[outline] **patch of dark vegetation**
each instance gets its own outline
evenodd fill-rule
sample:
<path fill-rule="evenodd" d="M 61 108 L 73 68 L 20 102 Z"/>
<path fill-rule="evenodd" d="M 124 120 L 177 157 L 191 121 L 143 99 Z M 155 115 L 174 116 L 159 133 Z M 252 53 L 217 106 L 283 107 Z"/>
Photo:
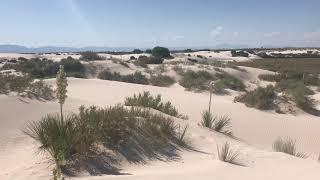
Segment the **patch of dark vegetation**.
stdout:
<path fill-rule="evenodd" d="M 137 60 L 135 60 L 143 64 L 162 64 L 164 60 L 163 58 L 154 56 L 148 56 L 150 57 L 146 56 L 142 55 L 143 56 L 139 56 Z"/>
<path fill-rule="evenodd" d="M 248 53 L 244 51 L 240 51 L 232 50 L 231 53 L 232 57 L 249 57 L 249 54 Z"/>
<path fill-rule="evenodd" d="M 109 70 L 103 70 L 105 71 L 101 71 L 98 75 L 98 78 L 101 79 L 105 80 L 118 81 L 130 83 L 141 84 L 149 84 L 148 80 L 145 75 L 144 75 L 140 72 L 136 72 L 132 74 L 126 75 L 122 75 L 118 72 L 112 72 Z"/>
<path fill-rule="evenodd" d="M 149 81 L 151 85 L 163 87 L 168 87 L 172 85 L 176 82 L 175 79 L 169 76 L 165 75 L 157 74 L 159 75 L 151 76 L 151 77 Z"/>
<path fill-rule="evenodd" d="M 242 81 L 229 74 L 225 72 L 221 72 L 223 73 L 215 73 L 217 74 L 215 76 L 219 79 L 217 83 L 219 83 L 219 82 L 226 88 L 227 88 L 237 91 L 245 91 L 246 86 L 244 84 Z"/>
<path fill-rule="evenodd" d="M 19 72 L 21 72 L 26 73 L 35 78 L 50 78 L 55 77 L 55 76 L 59 69 L 59 66 L 62 65 L 65 67 L 65 71 L 67 75 L 67 76 L 71 77 L 84 78 L 85 76 L 85 68 L 81 63 L 80 61 L 72 58 L 73 57 L 69 57 L 65 59 L 63 59 L 59 62 L 55 62 L 51 60 L 45 59 L 34 58 L 27 60 L 19 61 L 15 64 L 6 64 L 1 68 L 4 69 L 13 69 Z"/>
<path fill-rule="evenodd" d="M 274 101 L 276 97 L 276 95 L 274 87 L 272 85 L 268 85 L 266 88 L 260 87 L 252 91 L 250 91 L 243 95 L 241 95 L 235 98 L 235 101 L 241 102 L 250 107 L 252 107 L 263 110 L 269 110 L 274 108 Z"/>
<path fill-rule="evenodd" d="M 79 53 L 81 54 L 81 55 L 79 59 L 83 61 L 93 61 L 102 60 L 106 60 L 106 58 L 102 56 L 99 56 L 96 52 L 90 51 L 87 51 Z"/>
<path fill-rule="evenodd" d="M 208 111 L 204 111 L 202 114 L 202 119 L 200 123 L 201 126 L 208 128 L 215 131 L 219 132 L 228 136 L 233 136 L 233 134 L 231 128 L 231 120 L 228 116 L 224 116 L 218 117 L 220 116 L 215 116 L 211 113 Z"/>
<path fill-rule="evenodd" d="M 218 79 L 212 74 L 206 71 L 199 71 L 197 72 L 189 70 L 182 74 L 182 78 L 179 82 L 179 84 L 188 90 L 197 90 L 202 91 L 209 90 L 209 86 L 208 86 L 211 81 L 214 81 Z"/>
<path fill-rule="evenodd" d="M 44 117 L 39 121 L 30 122 L 24 132 L 26 134 L 40 143 L 38 150 L 48 152 L 52 160 L 58 164 L 63 173 L 74 176 L 81 171 L 88 172 L 93 175 L 110 174 L 121 174 L 117 166 L 120 160 L 115 157 L 120 155 L 132 163 L 143 163 L 149 159 L 155 159 L 162 160 L 179 158 L 177 150 L 188 146 L 186 139 L 187 128 L 182 128 L 174 122 L 172 118 L 161 115 L 157 113 L 153 113 L 149 110 L 135 107 L 127 108 L 119 105 L 114 107 L 100 108 L 93 106 L 88 108 L 81 106 L 78 113 L 67 116 L 62 120 L 59 115 L 55 114 L 48 115 Z"/>
<path fill-rule="evenodd" d="M 40 80 L 41 81 L 34 81 L 30 76 L 24 75 L 21 76 L 15 75 L 0 74 L 0 94 L 9 94 L 10 92 L 14 92 L 23 97 L 33 98 L 46 100 L 50 100 L 54 99 L 54 92 L 51 86 L 47 85 L 44 81 Z"/>
<path fill-rule="evenodd" d="M 170 52 L 168 48 L 162 47 L 156 46 L 158 47 L 154 47 L 152 50 L 152 56 L 162 59 L 162 58 L 169 59 L 167 58 L 172 58 L 170 54 Z"/>
<path fill-rule="evenodd" d="M 133 97 L 127 97 L 125 101 L 125 105 L 128 106 L 139 106 L 146 107 L 150 108 L 155 109 L 171 116 L 177 117 L 180 118 L 185 119 L 186 116 L 179 113 L 177 109 L 172 105 L 170 101 L 164 102 L 162 102 L 162 98 L 161 95 L 153 96 L 150 94 L 151 93 L 146 91 L 142 93 L 137 94 L 139 95 L 134 94 Z"/>

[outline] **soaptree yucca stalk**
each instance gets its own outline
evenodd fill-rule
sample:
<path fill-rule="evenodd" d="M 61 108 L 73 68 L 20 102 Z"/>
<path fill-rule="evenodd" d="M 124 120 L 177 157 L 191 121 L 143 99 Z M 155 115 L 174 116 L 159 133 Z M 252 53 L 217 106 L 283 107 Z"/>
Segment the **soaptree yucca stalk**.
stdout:
<path fill-rule="evenodd" d="M 57 98 L 60 105 L 60 117 L 62 121 L 63 119 L 63 115 L 62 111 L 63 105 L 64 104 L 67 97 L 67 88 L 68 84 L 67 82 L 66 73 L 65 73 L 63 65 L 60 65 L 60 68 L 57 74 L 56 78 L 56 82 L 57 86 L 56 93 Z"/>
<path fill-rule="evenodd" d="M 208 110 L 210 114 L 211 112 L 211 103 L 213 90 L 214 86 L 214 82 L 212 80 L 209 84 L 210 97 L 209 100 L 209 107 Z"/>

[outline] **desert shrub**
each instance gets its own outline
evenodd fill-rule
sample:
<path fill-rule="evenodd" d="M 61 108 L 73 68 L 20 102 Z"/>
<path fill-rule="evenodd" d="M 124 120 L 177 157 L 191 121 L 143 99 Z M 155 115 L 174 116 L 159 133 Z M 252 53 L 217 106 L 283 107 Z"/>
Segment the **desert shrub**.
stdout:
<path fill-rule="evenodd" d="M 230 147 L 229 143 L 226 142 L 221 148 L 217 147 L 218 154 L 219 160 L 224 162 L 236 165 L 244 166 L 242 165 L 244 164 L 239 161 L 240 152 L 236 150 L 234 150 Z"/>
<path fill-rule="evenodd" d="M 128 63 L 124 62 L 120 61 L 122 62 L 119 62 L 119 64 L 125 67 L 129 68 L 130 67 Z"/>
<path fill-rule="evenodd" d="M 171 57 L 170 54 L 170 52 L 168 48 L 162 47 L 156 46 L 158 47 L 154 47 L 152 50 L 152 54 L 153 56 L 161 59 L 163 58 L 167 58 Z"/>
<path fill-rule="evenodd" d="M 261 74 L 257 77 L 261 80 L 273 82 L 277 82 L 285 78 L 286 77 L 282 74 Z"/>
<path fill-rule="evenodd" d="M 131 52 L 135 54 L 139 54 L 143 53 L 143 51 L 139 49 L 135 49 Z"/>
<path fill-rule="evenodd" d="M 137 60 L 133 62 L 135 66 L 139 66 L 144 68 L 148 68 L 148 65 L 143 61 L 141 61 Z"/>
<path fill-rule="evenodd" d="M 233 58 L 234 57 L 249 57 L 249 54 L 247 52 L 241 51 L 232 50 L 231 53 Z"/>
<path fill-rule="evenodd" d="M 81 54 L 81 55 L 79 59 L 85 61 L 91 61 L 102 60 L 106 60 L 106 58 L 102 56 L 99 56 L 96 52 L 90 51 L 87 51 L 79 53 Z"/>
<path fill-rule="evenodd" d="M 175 79 L 172 78 L 172 77 L 165 75 L 164 75 L 159 74 L 155 76 L 151 76 L 150 80 L 150 84 L 155 85 L 153 86 L 168 87 L 170 86 L 176 82 Z"/>
<path fill-rule="evenodd" d="M 136 72 L 133 74 L 126 75 L 122 75 L 118 72 L 112 72 L 108 70 L 103 70 L 105 71 L 101 71 L 98 75 L 98 78 L 101 79 L 105 80 L 118 81 L 130 83 L 141 84 L 148 84 L 148 79 L 140 72 Z"/>
<path fill-rule="evenodd" d="M 297 152 L 296 148 L 295 141 L 289 138 L 284 139 L 280 138 L 278 138 L 273 144 L 273 150 L 277 152 L 282 152 L 294 156 L 302 158 L 308 158 L 306 157 L 308 156 L 303 153 Z"/>
<path fill-rule="evenodd" d="M 258 109 L 266 110 L 271 109 L 275 106 L 274 105 L 273 101 L 275 100 L 276 96 L 275 90 L 273 86 L 272 85 L 268 85 L 266 88 L 260 87 L 252 91 L 248 92 L 244 95 L 237 97 L 236 96 L 236 101 L 242 102 L 246 104 L 246 105 L 250 107 L 254 107 Z"/>
<path fill-rule="evenodd" d="M 52 87 L 44 83 L 42 80 L 33 82 L 35 81 L 31 77 L 27 75 L 18 76 L 14 75 L 9 75 L 1 74 L 0 72 L 0 94 L 6 94 L 10 92 L 14 92 L 18 93 L 18 95 L 22 96 L 26 96 L 26 95 L 31 98 L 35 97 L 36 98 L 41 98 L 46 100 L 50 100 L 54 99 L 54 92 L 52 89 Z"/>
<path fill-rule="evenodd" d="M 17 71 L 29 74 L 30 75 L 35 78 L 50 78 L 55 77 L 55 76 L 59 69 L 59 66 L 62 65 L 65 67 L 65 71 L 69 77 L 76 77 L 81 78 L 85 77 L 85 67 L 77 60 L 70 57 L 66 58 L 68 59 L 63 59 L 59 62 L 55 62 L 50 60 L 45 59 L 33 58 L 26 61 L 19 61 L 18 63 L 4 66 L 3 69 L 14 69 Z"/>
<path fill-rule="evenodd" d="M 145 64 L 162 64 L 164 59 L 160 57 L 154 56 L 149 56 L 151 57 L 146 56 L 142 55 L 144 56 L 139 56 L 137 61 L 143 62 Z"/>
<path fill-rule="evenodd" d="M 216 94 L 227 94 L 229 93 L 225 90 L 226 86 L 224 82 L 225 81 L 218 80 L 214 82 L 214 86 L 213 87 L 212 92 Z"/>
<path fill-rule="evenodd" d="M 148 107 L 154 109 L 155 109 L 169 115 L 176 117 L 183 117 L 183 115 L 179 114 L 178 110 L 172 105 L 170 101 L 164 102 L 162 102 L 162 98 L 160 94 L 156 96 L 153 96 L 150 94 L 151 93 L 146 91 L 142 93 L 137 94 L 139 95 L 134 94 L 133 97 L 127 97 L 125 101 L 125 105 L 128 106 L 139 106 Z"/>
<path fill-rule="evenodd" d="M 135 60 L 137 58 L 134 56 L 130 56 L 130 60 Z"/>
<path fill-rule="evenodd" d="M 302 81 L 290 80 L 281 80 L 280 82 L 276 83 L 276 90 L 283 92 L 284 92 L 295 102 L 297 106 L 306 111 L 313 111 L 314 109 L 315 104 L 314 100 L 308 97 L 308 95 L 313 95 L 314 93 L 312 90 L 305 86 L 305 85 Z"/>
<path fill-rule="evenodd" d="M 233 90 L 240 91 L 244 91 L 246 87 L 242 81 L 227 73 L 223 72 L 224 73 L 217 73 L 216 76 L 219 80 L 220 81 L 221 81 L 220 83 L 224 84 L 225 87 Z"/>
<path fill-rule="evenodd" d="M 183 75 L 184 71 L 184 70 L 181 66 L 177 65 L 176 65 L 172 67 L 172 71 L 173 69 L 177 74 L 182 75 Z"/>
<path fill-rule="evenodd" d="M 152 54 L 152 50 L 151 49 L 147 49 L 146 48 L 145 53 L 150 54 Z"/>
<path fill-rule="evenodd" d="M 180 129 L 180 126 L 176 125 L 172 118 L 161 115 L 157 113 L 153 113 L 148 110 L 135 107 L 127 108 L 119 105 L 114 107 L 100 108 L 94 106 L 87 108 L 81 105 L 79 112 L 65 117 L 62 121 L 58 114 L 48 115 L 43 118 L 39 121 L 34 121 L 29 123 L 24 131 L 24 133 L 40 143 L 39 148 L 40 151 L 45 151 L 49 153 L 59 169 L 66 169 L 74 164 L 79 167 L 84 166 L 79 159 L 84 158 L 88 158 L 93 155 L 99 158 L 105 158 L 105 154 L 100 154 L 94 155 L 92 149 L 98 145 L 114 150 L 115 152 L 122 153 L 124 148 L 131 153 L 130 157 L 124 156 L 128 158 L 161 158 L 156 155 L 166 155 L 163 151 L 169 147 L 172 154 L 177 147 L 187 145 L 186 139 L 187 127 Z"/>
<path fill-rule="evenodd" d="M 199 71 L 197 72 L 189 70 L 187 72 L 183 73 L 182 78 L 179 82 L 180 85 L 184 87 L 188 90 L 208 90 L 209 88 L 208 84 L 212 81 L 217 79 L 216 78 L 216 77 L 208 72 L 206 71 Z"/>

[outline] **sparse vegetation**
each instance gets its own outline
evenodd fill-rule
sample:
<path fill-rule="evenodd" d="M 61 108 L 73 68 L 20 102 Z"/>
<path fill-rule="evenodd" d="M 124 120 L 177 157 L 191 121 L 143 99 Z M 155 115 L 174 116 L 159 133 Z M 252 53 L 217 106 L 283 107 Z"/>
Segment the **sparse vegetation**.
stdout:
<path fill-rule="evenodd" d="M 289 138 L 284 139 L 280 138 L 279 138 L 274 142 L 273 146 L 273 150 L 277 152 L 282 152 L 288 154 L 301 158 L 305 158 L 309 157 L 307 155 L 303 153 L 297 152 L 296 147 L 295 141 Z"/>
<path fill-rule="evenodd" d="M 224 162 L 236 165 L 243 166 L 245 166 L 239 160 L 240 152 L 236 150 L 234 150 L 230 147 L 229 143 L 226 142 L 221 148 L 217 147 L 218 154 L 219 160 Z"/>
<path fill-rule="evenodd" d="M 66 71 L 68 77 L 76 77 L 81 78 L 85 77 L 85 67 L 77 60 L 70 57 L 66 58 L 68 59 L 63 59 L 59 62 L 54 62 L 50 60 L 45 59 L 33 58 L 25 61 L 19 61 L 15 64 L 7 64 L 1 68 L 4 69 L 13 69 L 20 72 L 26 73 L 35 78 L 50 78 L 55 77 L 55 76 L 59 69 L 60 64 L 61 65 L 65 66 L 65 73 Z"/>
<path fill-rule="evenodd" d="M 118 81 L 131 83 L 142 84 L 148 84 L 148 79 L 140 72 L 135 72 L 134 74 L 124 75 L 119 74 L 121 73 L 116 72 L 112 72 L 109 70 L 103 70 L 105 71 L 101 71 L 98 75 L 98 78 L 101 79 L 105 80 Z"/>
<path fill-rule="evenodd" d="M 250 107 L 254 107 L 258 109 L 267 110 L 272 109 L 274 106 L 273 100 L 274 101 L 276 97 L 275 89 L 272 85 L 268 85 L 266 88 L 260 87 L 243 95 L 238 96 L 235 100 L 241 102 L 245 103 L 246 105 Z"/>
<path fill-rule="evenodd" d="M 160 57 L 152 56 L 148 56 L 150 57 L 146 56 L 142 55 L 143 56 L 139 56 L 137 61 L 144 64 L 162 64 L 164 59 Z"/>
<path fill-rule="evenodd" d="M 221 73 L 217 73 L 216 76 L 219 80 L 221 84 L 223 84 L 224 87 L 234 90 L 239 91 L 244 91 L 246 87 L 242 81 L 227 73 L 223 72 Z"/>
<path fill-rule="evenodd" d="M 106 58 L 102 56 L 99 56 L 96 52 L 90 51 L 84 51 L 86 52 L 81 52 L 80 60 L 87 61 L 93 61 L 102 60 L 106 60 Z"/>
<path fill-rule="evenodd" d="M 148 110 L 135 107 L 129 109 L 119 105 L 107 108 L 100 108 L 93 106 L 89 108 L 80 107 L 79 113 L 68 116 L 61 120 L 58 115 L 47 115 L 39 121 L 30 122 L 24 132 L 26 134 L 40 143 L 39 148 L 40 151 L 45 151 L 49 153 L 53 161 L 57 164 L 57 168 L 53 170 L 53 175 L 61 174 L 61 170 L 68 172 L 68 168 L 76 167 L 89 168 L 81 163 L 81 157 L 85 158 L 96 157 L 100 159 L 104 159 L 104 154 L 94 151 L 90 151 L 97 145 L 121 153 L 123 149 L 130 151 L 130 157 L 125 155 L 130 162 L 134 158 L 161 158 L 168 155 L 165 149 L 169 147 L 172 156 L 175 149 L 180 146 L 184 147 L 187 146 L 186 136 L 187 132 L 187 127 L 180 129 L 171 118 L 152 112 Z M 89 167 L 94 168 L 94 164 Z"/>
<path fill-rule="evenodd" d="M 217 116 L 213 116 L 213 114 L 208 111 L 204 111 L 202 114 L 202 119 L 200 123 L 201 126 L 208 128 L 215 131 L 219 132 L 228 136 L 233 136 L 233 134 L 231 130 L 231 119 L 227 116 L 223 116 L 219 117 Z"/>
<path fill-rule="evenodd" d="M 159 75 L 151 76 L 150 80 L 150 84 L 154 85 L 155 86 L 168 87 L 175 83 L 176 82 L 175 79 L 172 78 L 172 77 L 165 75 L 157 74 Z"/>
<path fill-rule="evenodd" d="M 134 94 L 133 97 L 127 97 L 125 101 L 125 105 L 128 106 L 139 106 L 148 107 L 154 109 L 155 109 L 169 115 L 180 118 L 184 118 L 186 116 L 179 114 L 179 113 L 177 109 L 172 105 L 170 101 L 164 102 L 162 102 L 162 98 L 161 95 L 153 96 L 149 93 L 151 92 L 144 91 L 146 92 L 140 93 L 138 95 Z"/>
<path fill-rule="evenodd" d="M 23 75 L 19 76 L 20 75 L 15 75 L 1 74 L 0 72 L 0 94 L 7 94 L 11 92 L 14 92 L 21 96 L 26 96 L 30 98 L 39 98 L 47 100 L 51 100 L 54 99 L 52 87 L 48 85 L 41 80 L 35 81 L 34 79 L 27 75 Z"/>
<path fill-rule="evenodd" d="M 216 80 L 217 78 L 213 75 L 206 71 L 199 71 L 197 72 L 189 70 L 187 72 L 183 73 L 182 78 L 179 82 L 180 85 L 184 87 L 188 90 L 198 90 L 202 91 L 205 90 L 209 90 L 209 82 Z"/>

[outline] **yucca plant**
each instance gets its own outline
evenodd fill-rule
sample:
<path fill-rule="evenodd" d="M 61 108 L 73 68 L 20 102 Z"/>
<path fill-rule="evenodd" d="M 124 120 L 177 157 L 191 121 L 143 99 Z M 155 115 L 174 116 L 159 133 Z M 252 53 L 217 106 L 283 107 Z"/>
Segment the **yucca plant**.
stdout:
<path fill-rule="evenodd" d="M 204 111 L 202 114 L 202 120 L 200 124 L 204 127 L 206 127 L 212 129 L 214 128 L 214 123 L 216 119 L 209 111 Z"/>
<path fill-rule="evenodd" d="M 76 152 L 76 148 L 80 141 L 78 134 L 74 126 L 70 123 L 73 116 L 68 117 L 64 120 L 61 119 L 58 114 L 51 114 L 53 115 L 48 115 L 39 121 L 34 121 L 29 123 L 24 131 L 24 133 L 40 143 L 39 150 L 40 152 L 45 151 L 49 153 L 56 166 L 55 172 L 59 177 L 61 173 L 61 168 L 65 163 L 65 162 L 72 154 Z"/>
<path fill-rule="evenodd" d="M 188 126 L 180 127 L 180 124 L 178 127 L 177 137 L 177 141 L 179 145 L 184 147 L 187 146 L 186 135 L 189 127 Z"/>
<path fill-rule="evenodd" d="M 280 138 L 278 138 L 273 144 L 273 150 L 277 152 L 281 152 L 295 156 L 301 158 L 306 158 L 309 157 L 305 154 L 300 152 L 297 152 L 296 148 L 296 144 L 295 141 L 289 138 L 284 139 Z"/>
<path fill-rule="evenodd" d="M 226 135 L 231 136 L 233 135 L 232 131 L 230 130 L 231 128 L 231 119 L 227 116 L 223 116 L 221 117 L 214 122 L 214 126 L 213 129 L 218 132 L 222 133 Z"/>
<path fill-rule="evenodd" d="M 220 161 L 221 159 L 221 161 L 236 165 L 245 166 L 239 160 L 240 152 L 236 150 L 234 150 L 230 147 L 229 143 L 226 142 L 221 148 L 217 147 L 218 155 Z"/>

